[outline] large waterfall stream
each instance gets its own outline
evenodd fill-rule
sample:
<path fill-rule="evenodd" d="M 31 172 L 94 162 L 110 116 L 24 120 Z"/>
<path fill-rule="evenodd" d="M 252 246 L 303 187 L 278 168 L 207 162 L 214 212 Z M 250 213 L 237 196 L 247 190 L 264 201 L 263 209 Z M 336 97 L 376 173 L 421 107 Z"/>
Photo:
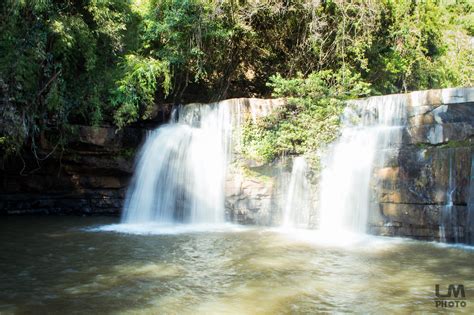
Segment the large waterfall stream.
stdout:
<path fill-rule="evenodd" d="M 208 105 L 195 104 L 177 108 L 169 124 L 161 127 L 151 133 L 143 146 L 139 156 L 134 177 L 128 192 L 122 220 L 125 223 L 147 223 L 151 222 L 169 224 L 178 222 L 187 223 L 209 223 L 214 224 L 224 222 L 224 184 L 227 166 L 230 158 L 233 121 L 232 109 L 228 106 Z"/>
<path fill-rule="evenodd" d="M 149 133 L 138 156 L 133 178 L 128 189 L 121 223 L 130 224 L 154 224 L 167 225 L 179 223 L 186 223 L 204 225 L 221 225 L 225 220 L 225 182 L 229 165 L 236 147 L 240 142 L 241 126 L 246 116 L 254 122 L 257 118 L 268 114 L 278 102 L 266 101 L 247 101 L 240 99 L 232 99 L 210 104 L 191 104 L 175 108 L 172 113 L 170 122 Z"/>

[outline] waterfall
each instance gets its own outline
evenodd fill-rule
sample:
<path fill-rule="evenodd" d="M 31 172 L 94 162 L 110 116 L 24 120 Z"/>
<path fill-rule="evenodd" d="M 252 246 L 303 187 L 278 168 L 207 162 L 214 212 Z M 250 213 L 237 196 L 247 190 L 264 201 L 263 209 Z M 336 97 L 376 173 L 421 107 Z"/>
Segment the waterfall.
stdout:
<path fill-rule="evenodd" d="M 467 208 L 467 219 L 465 233 L 465 242 L 469 244 L 474 244 L 474 155 L 471 155 L 471 164 L 470 177 L 469 192 L 469 196 Z"/>
<path fill-rule="evenodd" d="M 328 233 L 337 233 L 346 232 L 365 233 L 366 229 L 370 206 L 371 194 L 371 179 L 375 163 L 383 165 L 390 149 L 397 148 L 401 142 L 402 132 L 407 120 L 406 108 L 407 98 L 403 95 L 390 95 L 381 97 L 373 97 L 348 103 L 342 116 L 342 127 L 340 139 L 330 147 L 326 156 L 322 159 L 323 167 L 321 183 L 319 214 L 319 229 Z"/>
<path fill-rule="evenodd" d="M 293 161 L 291 176 L 287 192 L 283 218 L 282 227 L 287 228 L 307 228 L 309 221 L 309 214 L 311 205 L 310 202 L 310 189 L 307 177 L 308 165 L 303 157 L 295 157 Z"/>
<path fill-rule="evenodd" d="M 446 192 L 446 205 L 442 208 L 440 217 L 439 232 L 439 237 L 441 242 L 446 242 L 451 238 L 455 243 L 459 242 L 459 230 L 457 222 L 457 213 L 453 206 L 453 195 L 456 189 L 455 184 L 455 179 L 453 165 L 453 155 L 452 150 L 449 150 L 449 169 L 448 184 L 448 188 Z"/>
<path fill-rule="evenodd" d="M 173 112 L 169 123 L 151 132 L 148 136 L 138 156 L 135 173 L 127 193 L 122 222 L 127 223 L 148 223 L 152 222 L 165 224 L 180 223 L 209 223 L 216 224 L 224 221 L 224 184 L 227 166 L 229 162 L 231 153 L 232 131 L 235 124 L 235 112 L 240 110 L 240 102 L 233 107 L 228 102 L 223 104 L 192 104 L 176 108 Z"/>
<path fill-rule="evenodd" d="M 134 175 L 128 189 L 122 216 L 122 223 L 147 223 L 170 224 L 178 223 L 209 224 L 223 223 L 225 219 L 225 182 L 229 166 L 233 158 L 233 152 L 240 146 L 241 126 L 247 118 L 255 122 L 258 117 L 267 115 L 277 107 L 282 105 L 284 100 L 230 99 L 224 101 L 208 104 L 191 104 L 175 107 L 172 111 L 169 123 L 149 132 L 136 161 Z"/>

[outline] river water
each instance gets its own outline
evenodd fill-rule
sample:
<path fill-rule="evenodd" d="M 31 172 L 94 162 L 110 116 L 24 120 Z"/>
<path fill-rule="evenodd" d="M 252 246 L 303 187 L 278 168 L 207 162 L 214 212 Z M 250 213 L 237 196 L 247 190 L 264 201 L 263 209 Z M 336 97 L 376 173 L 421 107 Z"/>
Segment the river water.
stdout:
<path fill-rule="evenodd" d="M 97 226 L 117 223 L 112 218 L 50 217 L 3 217 L 0 225 L 0 313 L 118 314 L 272 314 L 329 312 L 384 313 L 435 312 L 444 311 L 435 306 L 435 285 L 439 283 L 443 294 L 449 284 L 463 284 L 466 290 L 466 307 L 449 310 L 474 314 L 474 249 L 467 247 L 458 247 L 396 238 L 360 237 L 342 242 L 327 240 L 314 232 L 294 232 L 252 227 L 225 226 L 210 232 L 177 227 L 161 230 L 166 234 L 129 234 L 103 230 L 114 229 L 114 225 L 101 228 Z"/>

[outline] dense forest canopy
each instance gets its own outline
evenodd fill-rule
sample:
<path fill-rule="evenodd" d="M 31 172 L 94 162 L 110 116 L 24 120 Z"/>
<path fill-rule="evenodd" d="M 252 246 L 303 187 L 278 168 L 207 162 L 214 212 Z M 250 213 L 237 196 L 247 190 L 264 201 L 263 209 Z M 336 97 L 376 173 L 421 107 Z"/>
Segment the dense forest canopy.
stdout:
<path fill-rule="evenodd" d="M 340 0 L 326 1 L 304 0 L 78 0 L 4 0 L 0 12 L 0 89 L 1 107 L 0 144 L 2 155 L 18 153 L 26 145 L 35 152 L 39 135 L 47 130 L 55 147 L 65 146 L 73 124 L 113 124 L 122 127 L 147 117 L 155 104 L 216 100 L 231 97 L 258 96 L 282 96 L 291 98 L 290 106 L 277 115 L 279 122 L 264 121 L 246 134 L 247 143 L 254 145 L 253 151 L 267 159 L 286 151 L 300 152 L 318 146 L 312 142 L 331 140 L 334 131 L 328 126 L 307 127 L 325 119 L 334 120 L 338 113 L 337 101 L 352 97 L 400 92 L 422 89 L 472 85 L 474 78 L 473 36 L 474 32 L 474 3 L 470 0 L 447 1 L 383 0 Z"/>

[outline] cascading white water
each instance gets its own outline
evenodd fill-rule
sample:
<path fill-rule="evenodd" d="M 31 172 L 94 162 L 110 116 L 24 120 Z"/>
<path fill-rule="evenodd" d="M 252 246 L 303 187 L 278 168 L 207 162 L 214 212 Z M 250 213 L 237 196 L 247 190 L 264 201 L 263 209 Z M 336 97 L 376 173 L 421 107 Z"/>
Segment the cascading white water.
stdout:
<path fill-rule="evenodd" d="M 288 186 L 288 190 L 286 196 L 286 200 L 284 209 L 282 227 L 287 228 L 307 228 L 309 221 L 309 214 L 311 205 L 310 200 L 310 189 L 307 177 L 308 165 L 303 157 L 297 157 L 293 159 L 293 163 L 290 181 Z"/>
<path fill-rule="evenodd" d="M 439 237 L 441 242 L 447 242 L 449 237 L 453 239 L 455 243 L 459 243 L 459 228 L 457 222 L 457 213 L 453 207 L 453 195 L 456 189 L 455 184 L 455 177 L 453 165 L 453 155 L 452 151 L 449 151 L 449 167 L 448 188 L 446 194 L 446 205 L 442 208 L 440 217 L 439 232 Z"/>
<path fill-rule="evenodd" d="M 234 107 L 218 103 L 205 105 L 201 104 L 194 104 L 179 107 L 172 115 L 170 123 L 161 127 L 150 133 L 139 155 L 134 177 L 128 191 L 122 218 L 122 223 L 158 223 L 169 224 L 177 222 L 192 223 L 207 223 L 216 224 L 224 221 L 224 184 L 226 173 L 226 169 L 230 159 L 234 110 L 240 110 L 240 105 Z"/>
<path fill-rule="evenodd" d="M 241 124 L 249 117 L 252 121 L 271 112 L 274 108 L 282 104 L 282 100 L 234 99 L 210 104 L 191 104 L 174 108 L 169 123 L 149 133 L 139 154 L 133 177 L 127 193 L 122 219 L 122 224 L 147 223 L 170 224 L 176 223 L 217 224 L 224 222 L 225 181 L 233 150 L 240 145 Z"/>
<path fill-rule="evenodd" d="M 406 106 L 407 100 L 404 95 L 390 95 L 382 97 L 373 97 L 363 100 L 354 101 L 348 104 L 343 114 L 342 121 L 342 131 L 340 139 L 334 144 L 327 155 L 323 160 L 323 168 L 321 184 L 319 213 L 320 219 L 320 230 L 326 233 L 342 233 L 346 232 L 365 233 L 370 205 L 371 189 L 370 183 L 375 162 L 382 164 L 389 149 L 396 147 L 400 144 L 403 129 L 406 124 Z"/>

